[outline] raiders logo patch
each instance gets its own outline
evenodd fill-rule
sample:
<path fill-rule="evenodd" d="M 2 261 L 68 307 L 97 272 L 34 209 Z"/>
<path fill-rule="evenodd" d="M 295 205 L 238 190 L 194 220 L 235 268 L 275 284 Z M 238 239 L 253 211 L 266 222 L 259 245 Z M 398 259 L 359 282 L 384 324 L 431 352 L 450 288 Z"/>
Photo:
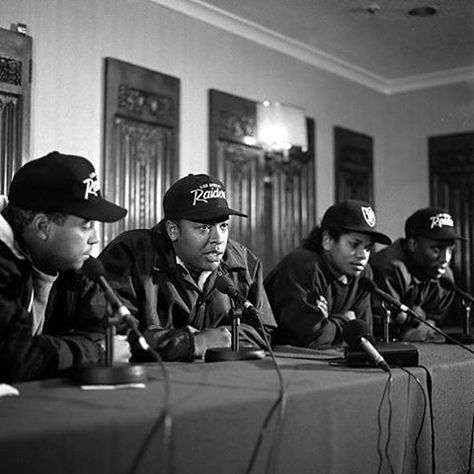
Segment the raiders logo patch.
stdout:
<path fill-rule="evenodd" d="M 376 221 L 375 213 L 371 207 L 361 207 L 362 214 L 364 219 L 369 226 L 371 228 L 375 227 Z"/>

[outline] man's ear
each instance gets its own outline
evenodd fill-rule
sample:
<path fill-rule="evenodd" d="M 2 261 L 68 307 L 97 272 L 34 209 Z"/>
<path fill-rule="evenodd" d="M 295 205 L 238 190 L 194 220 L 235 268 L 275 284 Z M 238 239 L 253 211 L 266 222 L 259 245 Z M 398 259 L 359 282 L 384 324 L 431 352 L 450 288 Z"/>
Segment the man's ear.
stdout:
<path fill-rule="evenodd" d="M 50 234 L 51 226 L 51 221 L 46 215 L 42 213 L 36 214 L 31 223 L 31 226 L 34 233 L 40 240 L 45 241 L 47 240 Z"/>
<path fill-rule="evenodd" d="M 324 230 L 322 236 L 321 245 L 324 250 L 327 251 L 331 250 L 333 245 L 334 240 L 333 239 L 328 232 L 328 231 Z"/>
<path fill-rule="evenodd" d="M 177 222 L 171 220 L 167 220 L 165 223 L 167 233 L 172 242 L 175 242 L 179 237 L 179 227 Z"/>
<path fill-rule="evenodd" d="M 414 252 L 417 248 L 417 241 L 415 237 L 407 237 L 406 240 L 406 245 L 408 249 L 410 252 Z"/>

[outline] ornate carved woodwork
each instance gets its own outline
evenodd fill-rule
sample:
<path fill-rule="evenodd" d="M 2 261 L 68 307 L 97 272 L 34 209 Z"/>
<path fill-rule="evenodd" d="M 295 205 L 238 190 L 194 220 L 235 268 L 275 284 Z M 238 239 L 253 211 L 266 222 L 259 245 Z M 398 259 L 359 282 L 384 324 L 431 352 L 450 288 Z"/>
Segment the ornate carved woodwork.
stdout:
<path fill-rule="evenodd" d="M 228 199 L 233 207 L 247 213 L 249 218 L 232 218 L 231 227 L 231 236 L 253 250 L 263 261 L 265 273 L 269 272 L 283 256 L 296 246 L 315 224 L 316 214 L 315 205 L 314 142 L 314 122 L 308 118 L 310 152 L 304 153 L 293 149 L 288 156 L 278 153 L 270 153 L 258 146 L 248 144 L 250 139 L 255 138 L 256 126 L 256 103 L 252 101 L 218 91 L 210 90 L 210 140 L 211 172 L 224 182 L 228 192 Z"/>
<path fill-rule="evenodd" d="M 457 232 L 466 238 L 468 242 L 458 242 L 453 257 L 452 265 L 458 285 L 474 295 L 474 154 L 474 132 L 430 137 L 428 140 L 429 152 L 430 182 L 430 196 L 432 205 L 447 209 L 454 215 Z"/>
<path fill-rule="evenodd" d="M 32 42 L 31 37 L 17 32 L 0 29 L 0 193 L 6 193 L 13 175 L 20 166 L 29 159 L 30 98 L 31 92 L 31 62 Z"/>
<path fill-rule="evenodd" d="M 104 246 L 123 230 L 144 227 L 151 227 L 162 218 L 162 198 L 165 191 L 178 178 L 179 79 L 110 58 L 106 58 L 106 97 L 104 159 L 103 166 L 104 196 L 128 209 L 128 215 L 122 221 L 104 226 L 103 239 Z"/>
<path fill-rule="evenodd" d="M 336 201 L 341 201 L 349 199 L 355 199 L 367 201 L 374 207 L 373 178 L 373 139 L 369 136 L 339 127 L 334 127 L 334 133 Z"/>

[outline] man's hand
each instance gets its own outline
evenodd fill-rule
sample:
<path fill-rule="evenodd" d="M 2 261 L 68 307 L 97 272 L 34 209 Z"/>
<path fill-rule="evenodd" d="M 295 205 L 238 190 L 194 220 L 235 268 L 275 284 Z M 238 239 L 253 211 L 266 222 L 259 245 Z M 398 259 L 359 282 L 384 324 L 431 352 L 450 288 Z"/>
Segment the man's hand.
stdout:
<path fill-rule="evenodd" d="M 221 326 L 223 327 L 213 328 L 207 329 L 193 335 L 195 347 L 194 354 L 195 357 L 203 357 L 207 349 L 211 348 L 224 347 L 231 347 L 231 334 L 227 327 Z"/>
<path fill-rule="evenodd" d="M 123 335 L 115 335 L 113 338 L 113 363 L 127 363 L 131 356 L 131 350 L 130 345 L 127 339 L 127 336 Z"/>
<path fill-rule="evenodd" d="M 329 315 L 328 310 L 328 305 L 327 301 L 323 296 L 319 296 L 316 302 L 316 305 L 319 310 L 322 314 L 324 319 L 328 318 Z"/>

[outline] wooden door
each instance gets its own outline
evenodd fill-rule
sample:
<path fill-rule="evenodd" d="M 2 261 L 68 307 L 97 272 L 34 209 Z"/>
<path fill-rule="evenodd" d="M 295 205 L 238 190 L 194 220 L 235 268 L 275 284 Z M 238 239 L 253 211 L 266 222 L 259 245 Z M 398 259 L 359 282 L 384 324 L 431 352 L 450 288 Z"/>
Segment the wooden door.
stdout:
<path fill-rule="evenodd" d="M 363 200 L 375 207 L 373 188 L 373 140 L 370 136 L 339 127 L 334 127 L 335 166 L 336 202 L 350 199 Z"/>
<path fill-rule="evenodd" d="M 210 165 L 211 173 L 223 181 L 226 187 L 231 206 L 248 214 L 249 218 L 233 218 L 231 225 L 231 236 L 248 247 L 263 260 L 265 275 L 274 267 L 283 256 L 297 246 L 316 223 L 315 199 L 314 146 L 314 122 L 307 118 L 309 151 L 305 153 L 295 150 L 291 151 L 289 157 L 272 153 L 267 153 L 259 146 L 247 144 L 256 136 L 256 103 L 252 101 L 218 91 L 210 90 Z"/>
<path fill-rule="evenodd" d="M 0 29 L 0 193 L 6 193 L 13 175 L 20 166 L 29 159 L 30 100 L 31 91 L 32 51 L 32 41 L 31 37 L 19 32 Z"/>
<path fill-rule="evenodd" d="M 430 188 L 431 205 L 447 209 L 455 217 L 456 231 L 469 240 L 457 244 L 452 263 L 453 268 L 458 286 L 474 295 L 474 154 L 474 132 L 437 136 L 428 138 L 429 154 Z"/>
<path fill-rule="evenodd" d="M 125 229 L 151 227 L 162 218 L 162 198 L 168 187 L 177 179 L 179 167 L 178 159 L 179 127 L 179 79 L 157 72 L 111 58 L 105 58 L 105 67 L 104 156 L 103 161 L 103 192 L 108 199 L 128 209 L 126 218 L 114 224 L 107 224 L 103 229 L 103 246 Z"/>

